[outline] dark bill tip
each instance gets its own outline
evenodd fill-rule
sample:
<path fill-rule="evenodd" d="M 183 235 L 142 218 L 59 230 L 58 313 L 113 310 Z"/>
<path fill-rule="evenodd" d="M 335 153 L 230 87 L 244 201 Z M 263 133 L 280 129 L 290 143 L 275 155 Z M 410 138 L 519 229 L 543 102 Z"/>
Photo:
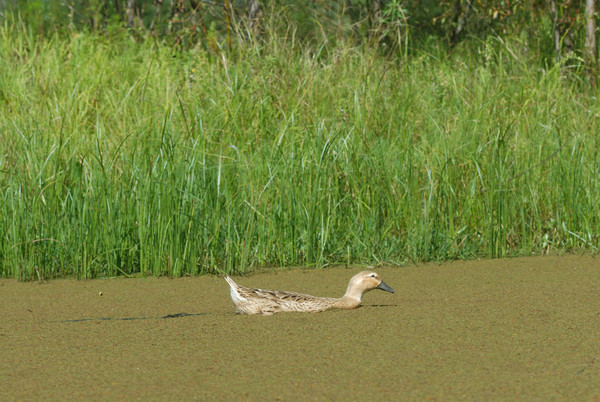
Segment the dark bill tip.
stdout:
<path fill-rule="evenodd" d="M 377 288 L 379 289 L 393 293 L 394 293 L 394 290 L 386 284 L 384 283 L 386 282 L 381 281 L 381 282 Z"/>

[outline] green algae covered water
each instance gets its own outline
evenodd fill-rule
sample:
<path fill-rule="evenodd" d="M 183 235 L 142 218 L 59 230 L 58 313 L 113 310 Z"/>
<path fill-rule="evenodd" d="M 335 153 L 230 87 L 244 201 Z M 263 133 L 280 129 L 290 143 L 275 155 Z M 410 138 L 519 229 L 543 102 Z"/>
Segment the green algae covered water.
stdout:
<path fill-rule="evenodd" d="M 42 284 L 0 280 L 2 300 L 0 335 L 0 388 L 7 399 L 271 399 L 365 400 L 370 399 L 450 399 L 473 400 L 508 399 L 562 399 L 599 400 L 600 391 L 600 260 L 592 256 L 562 256 L 489 260 L 375 269 L 397 293 L 373 291 L 366 294 L 361 308 L 349 311 L 334 310 L 318 314 L 282 313 L 267 317 L 235 315 L 226 281 L 216 277 L 169 279 L 142 278 L 83 281 L 57 280 Z M 351 276 L 365 267 L 262 273 L 235 279 L 242 285 L 336 297 L 342 296 Z"/>

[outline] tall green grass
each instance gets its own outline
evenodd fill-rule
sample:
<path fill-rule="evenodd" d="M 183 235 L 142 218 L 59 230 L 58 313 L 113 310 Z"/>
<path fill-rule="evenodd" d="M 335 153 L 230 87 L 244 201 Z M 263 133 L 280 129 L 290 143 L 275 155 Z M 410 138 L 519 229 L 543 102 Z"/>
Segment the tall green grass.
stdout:
<path fill-rule="evenodd" d="M 176 276 L 276 266 L 322 266 L 335 263 L 386 263 L 516 255 L 577 248 L 596 250 L 599 245 L 600 217 L 599 104 L 594 93 L 559 65 L 541 69 L 520 46 L 492 41 L 478 45 L 479 54 L 456 52 L 454 56 L 422 52 L 393 59 L 368 48 L 339 44 L 306 49 L 285 37 L 270 37 L 269 43 L 245 45 L 223 54 L 201 50 L 176 51 L 155 42 L 134 43 L 126 36 L 95 36 L 84 33 L 40 38 L 21 25 L 4 23 L 0 33 L 0 276 L 25 279 L 72 275 L 80 278 L 143 274 Z"/>

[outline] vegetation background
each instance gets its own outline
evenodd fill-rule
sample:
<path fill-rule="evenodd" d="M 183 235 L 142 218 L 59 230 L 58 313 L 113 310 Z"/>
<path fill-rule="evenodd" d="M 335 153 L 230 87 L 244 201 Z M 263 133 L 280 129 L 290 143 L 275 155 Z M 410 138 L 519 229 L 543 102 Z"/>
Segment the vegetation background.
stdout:
<path fill-rule="evenodd" d="M 536 254 L 581 249 L 598 251 L 600 227 L 600 160 L 595 13 L 594 1 L 384 1 L 294 1 L 106 0 L 0 0 L 0 276 L 27 279 L 72 276 L 80 278 L 122 275 L 192 275 L 219 271 L 242 272 L 254 267 L 321 266 L 332 264 L 400 264 L 405 262 Z"/>

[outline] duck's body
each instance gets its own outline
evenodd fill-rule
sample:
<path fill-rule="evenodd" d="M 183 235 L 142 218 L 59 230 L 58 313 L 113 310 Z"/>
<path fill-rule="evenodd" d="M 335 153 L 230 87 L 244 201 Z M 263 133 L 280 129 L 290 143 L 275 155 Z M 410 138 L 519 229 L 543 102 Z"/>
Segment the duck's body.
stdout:
<path fill-rule="evenodd" d="M 297 293 L 249 288 L 238 285 L 229 277 L 225 278 L 230 286 L 231 295 L 237 314 L 256 314 L 269 315 L 279 312 L 319 312 L 333 308 L 348 309 L 353 309 L 360 306 L 363 294 L 373 289 L 379 288 L 393 293 L 394 291 L 382 281 L 376 273 L 368 271 L 363 271 L 351 279 L 346 292 L 342 298 L 319 297 Z"/>

